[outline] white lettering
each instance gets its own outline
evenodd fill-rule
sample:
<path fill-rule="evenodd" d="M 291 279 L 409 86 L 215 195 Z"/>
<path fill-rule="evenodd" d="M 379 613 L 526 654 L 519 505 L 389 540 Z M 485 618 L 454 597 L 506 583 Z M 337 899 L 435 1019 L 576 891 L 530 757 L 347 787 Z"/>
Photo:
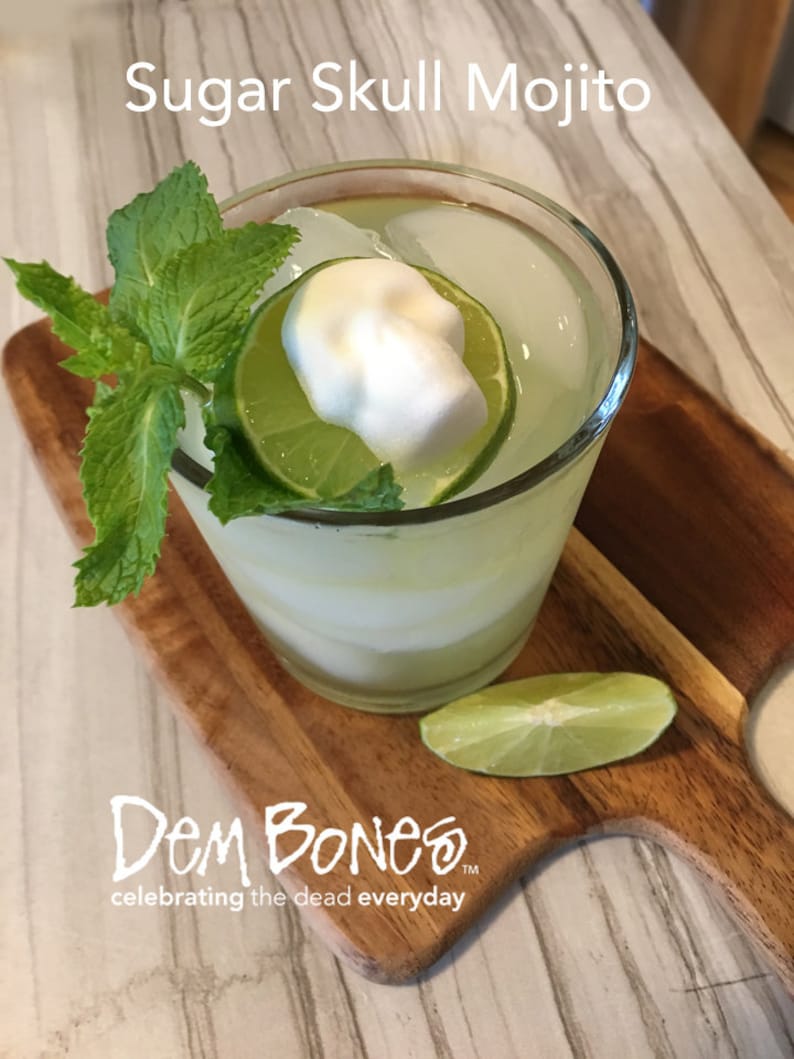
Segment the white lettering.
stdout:
<path fill-rule="evenodd" d="M 390 845 L 390 862 L 392 869 L 396 874 L 403 875 L 410 871 L 417 863 L 421 854 L 421 848 L 417 843 L 422 833 L 418 824 L 412 817 L 403 817 L 396 824 L 387 837 Z M 398 867 L 395 854 L 397 843 L 403 841 L 412 841 L 417 844 L 414 853 L 402 868 Z"/>
<path fill-rule="evenodd" d="M 239 93 L 238 100 L 238 108 L 244 112 L 267 111 L 267 100 L 265 86 L 263 82 L 257 78 L 246 78 L 240 82 L 240 88 L 246 90 Z M 273 109 L 278 110 L 275 97 Z M 251 103 L 247 102 L 250 95 Z"/>
<path fill-rule="evenodd" d="M 357 73 L 357 60 L 351 60 L 349 66 L 350 110 L 357 111 L 357 101 L 360 101 L 369 111 L 377 111 L 378 107 L 368 98 L 366 94 L 375 83 L 375 78 L 369 78 L 360 85 L 358 84 Z"/>
<path fill-rule="evenodd" d="M 249 878 L 244 847 L 244 837 L 240 818 L 236 817 L 230 825 L 226 839 L 223 839 L 220 822 L 214 821 L 202 859 L 197 869 L 198 874 L 203 877 L 206 872 L 211 850 L 216 848 L 216 860 L 218 864 L 225 865 L 232 841 L 236 841 L 242 886 L 249 887 L 251 883 Z"/>
<path fill-rule="evenodd" d="M 232 85 L 229 79 L 209 78 L 201 82 L 198 93 L 198 103 L 206 111 L 210 113 L 220 113 L 219 119 L 213 120 L 203 114 L 198 121 L 206 126 L 211 127 L 223 126 L 228 122 L 232 109 Z M 222 100 L 218 103 L 211 103 L 208 95 L 209 89 L 217 86 L 222 89 Z"/>
<path fill-rule="evenodd" d="M 305 802 L 286 802 L 271 806 L 267 806 L 265 812 L 265 831 L 269 852 L 270 868 L 277 875 L 301 856 L 314 841 L 316 831 L 313 826 L 306 824 L 294 824 L 294 820 L 308 808 Z M 296 850 L 281 859 L 278 853 L 278 841 L 281 836 L 298 832 L 304 834 L 304 841 Z M 276 818 L 281 814 L 287 818 L 279 822 Z"/>
<path fill-rule="evenodd" d="M 156 69 L 155 65 L 148 62 L 137 62 L 129 66 L 126 72 L 126 81 L 132 88 L 145 94 L 148 102 L 140 104 L 127 101 L 125 105 L 127 109 L 137 112 L 146 112 L 150 110 L 157 104 L 158 98 L 156 90 L 144 82 L 138 81 L 133 75 L 140 70 L 146 70 L 153 73 Z"/>
<path fill-rule="evenodd" d="M 376 839 L 376 845 L 372 845 L 366 831 L 361 823 L 355 822 L 351 829 L 351 856 L 350 865 L 352 874 L 358 875 L 359 871 L 358 853 L 360 844 L 364 844 L 377 867 L 382 871 L 386 871 L 386 856 L 383 839 L 381 818 L 375 816 L 373 822 Z"/>
<path fill-rule="evenodd" d="M 340 860 L 346 849 L 348 838 L 347 833 L 339 829 L 333 828 L 327 828 L 320 833 L 313 846 L 311 854 L 311 862 L 316 874 L 325 874 L 331 871 Z M 338 840 L 338 845 L 335 852 L 324 866 L 319 863 L 323 844 L 330 840 Z"/>
<path fill-rule="evenodd" d="M 614 80 L 606 77 L 605 70 L 600 69 L 597 77 L 593 79 L 592 84 L 598 88 L 598 109 L 603 112 L 614 112 L 614 106 L 607 100 L 605 91 L 606 87 L 614 85 Z"/>
<path fill-rule="evenodd" d="M 517 63 L 506 64 L 504 71 L 494 93 L 490 92 L 484 76 L 478 63 L 468 63 L 468 111 L 475 111 L 477 106 L 476 95 L 478 87 L 490 111 L 495 111 L 499 105 L 503 94 L 509 87 L 509 109 L 514 112 L 517 107 Z"/>
<path fill-rule="evenodd" d="M 343 103 L 344 95 L 339 87 L 323 79 L 321 75 L 327 71 L 340 72 L 342 68 L 337 62 L 324 62 L 315 66 L 312 73 L 312 83 L 321 90 L 332 94 L 334 102 L 330 103 L 322 103 L 316 100 L 312 104 L 313 109 L 324 113 L 338 110 Z"/>
<path fill-rule="evenodd" d="M 425 844 L 431 848 L 431 861 L 433 870 L 436 874 L 445 875 L 456 867 L 467 847 L 468 841 L 464 831 L 460 827 L 448 829 L 435 837 L 434 832 L 446 824 L 455 823 L 455 817 L 446 817 L 425 830 L 422 837 Z"/>
<path fill-rule="evenodd" d="M 112 881 L 118 882 L 134 874 L 146 865 L 154 854 L 167 828 L 167 818 L 161 811 L 144 799 L 137 796 L 116 795 L 110 801 L 112 811 L 116 851 L 115 868 Z M 126 863 L 124 855 L 124 839 L 122 823 L 122 810 L 128 806 L 135 806 L 145 809 L 154 817 L 157 823 L 153 838 L 144 853 L 130 865 Z"/>
<path fill-rule="evenodd" d="M 619 105 L 625 110 L 632 112 L 642 111 L 649 105 L 651 97 L 651 92 L 649 84 L 640 78 L 629 78 L 620 83 L 617 89 L 617 97 Z M 631 104 L 626 101 L 625 94 L 626 88 L 630 86 L 636 86 L 640 88 L 642 95 L 642 99 L 639 103 Z"/>
<path fill-rule="evenodd" d="M 391 83 L 389 78 L 383 79 L 382 96 L 383 106 L 385 110 L 391 112 L 410 111 L 411 107 L 411 84 L 409 78 L 404 78 L 402 83 L 403 85 L 402 96 L 397 102 L 392 102 L 391 97 Z M 420 71 L 420 92 L 424 93 L 424 87 L 423 80 L 424 74 Z M 424 103 L 422 102 L 419 107 L 420 110 L 424 110 Z"/>
<path fill-rule="evenodd" d="M 174 873 L 180 875 L 187 874 L 194 866 L 200 855 L 200 848 L 195 849 L 192 856 L 184 868 L 177 867 L 175 859 L 175 846 L 178 841 L 194 841 L 200 837 L 200 831 L 197 822 L 189 817 L 182 817 L 165 837 L 169 847 L 169 866 Z"/>
<path fill-rule="evenodd" d="M 467 846 L 466 835 L 453 816 L 445 817 L 423 830 L 415 819 L 407 815 L 399 819 L 388 834 L 384 835 L 382 819 L 372 816 L 371 827 L 354 821 L 348 830 L 332 826 L 321 830 L 301 819 L 307 808 L 307 803 L 295 801 L 265 806 L 264 829 L 269 852 L 269 867 L 277 875 L 307 853 L 315 873 L 322 876 L 331 872 L 347 854 L 351 875 L 360 874 L 362 852 L 366 851 L 376 869 L 402 876 L 411 871 L 425 853 L 429 854 L 433 872 L 443 876 L 457 866 Z M 185 875 L 194 870 L 203 878 L 212 856 L 219 865 L 225 865 L 234 845 L 236 849 L 242 886 L 251 887 L 246 859 L 242 825 L 239 817 L 235 818 L 225 833 L 219 821 L 214 822 L 207 839 L 203 843 L 198 822 L 189 816 L 180 817 L 169 831 L 166 814 L 142 797 L 118 794 L 110 799 L 116 848 L 113 881 L 119 882 L 137 873 L 149 863 L 163 840 L 168 844 L 168 867 L 175 875 Z M 134 861 L 125 843 L 124 824 L 129 821 L 125 811 L 134 808 L 145 810 L 154 827 L 146 848 Z"/>
<path fill-rule="evenodd" d="M 192 108 L 192 80 L 188 77 L 184 82 L 184 96 L 182 101 L 178 102 L 172 99 L 172 84 L 170 78 L 165 78 L 163 82 L 163 102 L 166 109 L 172 112 L 179 112 L 183 110 L 190 112 Z"/>
<path fill-rule="evenodd" d="M 524 93 L 524 99 L 526 104 L 531 110 L 539 112 L 545 112 L 550 110 L 557 105 L 559 94 L 557 87 L 554 82 L 546 78 L 536 78 L 529 82 L 526 87 Z M 533 98 L 535 90 L 540 86 L 548 90 L 549 96 L 548 100 L 544 102 L 538 102 Z"/>

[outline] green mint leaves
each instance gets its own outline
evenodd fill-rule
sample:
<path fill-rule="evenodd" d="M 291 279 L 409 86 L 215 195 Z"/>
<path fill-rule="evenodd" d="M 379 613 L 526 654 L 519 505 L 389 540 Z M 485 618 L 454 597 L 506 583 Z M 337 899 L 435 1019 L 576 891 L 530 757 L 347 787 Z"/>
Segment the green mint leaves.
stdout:
<path fill-rule="evenodd" d="M 118 602 L 130 593 L 137 593 L 159 558 L 167 511 L 167 478 L 180 427 L 184 425 L 183 389 L 209 397 L 203 382 L 211 380 L 239 340 L 254 296 L 283 261 L 298 233 L 288 226 L 249 225 L 239 230 L 224 230 L 217 206 L 198 167 L 191 162 L 175 170 L 153 190 L 112 214 L 107 227 L 109 255 L 117 275 L 107 308 L 48 264 L 9 263 L 21 292 L 51 316 L 55 333 L 76 352 L 64 365 L 77 374 L 99 380 L 82 451 L 81 477 L 88 512 L 97 538 L 77 564 L 76 601 L 79 606 Z M 112 389 L 101 377 L 116 374 L 118 384 Z"/>
<path fill-rule="evenodd" d="M 241 228 L 224 231 L 222 235 L 206 242 L 194 244 L 167 259 L 157 275 L 158 280 L 143 305 L 138 321 L 157 361 L 180 366 L 188 373 L 203 381 L 212 382 L 227 356 L 239 341 L 252 304 L 264 281 L 286 257 L 297 235 L 295 229 L 282 225 L 261 225 L 250 223 Z"/>
<path fill-rule="evenodd" d="M 167 512 L 167 478 L 176 444 L 178 429 L 184 425 L 185 416 L 178 376 L 172 369 L 157 365 L 148 367 L 110 391 L 92 413 L 82 453 L 81 477 L 89 516 L 96 529 L 96 539 L 77 563 L 76 604 L 89 606 L 104 602 L 115 604 L 131 592 L 138 592 L 145 577 L 153 572 L 159 556 Z"/>
<path fill-rule="evenodd" d="M 248 224 L 238 229 L 224 230 L 218 207 L 199 168 L 190 161 L 110 216 L 107 229 L 108 253 L 116 275 L 107 308 L 47 263 L 22 263 L 7 259 L 21 294 L 51 316 L 54 333 L 75 351 L 62 365 L 77 375 L 97 380 L 82 453 L 81 476 L 88 513 L 97 535 L 76 565 L 76 605 L 113 604 L 138 591 L 158 562 L 167 518 L 168 475 L 185 415 L 182 393 L 189 390 L 206 405 L 211 386 L 227 359 L 235 354 L 243 338 L 251 307 L 262 287 L 283 262 L 300 233 L 286 225 Z M 207 441 L 217 457 L 209 487 L 211 508 L 222 522 L 245 515 L 281 512 L 308 505 L 308 501 L 270 478 L 227 430 L 209 423 Z M 385 466 L 327 506 L 352 510 L 380 510 L 400 507 L 399 491 L 390 468 Z"/>
<path fill-rule="evenodd" d="M 74 280 L 58 273 L 47 262 L 23 264 L 10 259 L 5 259 L 15 276 L 20 293 L 50 315 L 54 333 L 77 353 L 63 362 L 63 366 L 75 374 L 90 378 L 97 378 L 104 374 L 117 373 L 135 369 L 147 358 L 147 351 L 124 326 L 115 322 L 108 309 L 76 284 Z"/>
<path fill-rule="evenodd" d="M 297 495 L 274 478 L 264 477 L 261 469 L 245 445 L 234 432 L 223 426 L 212 425 L 208 428 L 205 442 L 214 454 L 214 473 L 206 487 L 210 495 L 209 508 L 223 524 L 240 517 L 294 510 L 310 506 L 306 498 Z M 348 492 L 329 501 L 315 502 L 312 507 L 328 507 L 334 510 L 372 512 L 399 509 L 402 505 L 401 488 L 395 481 L 392 466 L 384 465 L 374 470 Z"/>
<path fill-rule="evenodd" d="M 236 518 L 297 508 L 306 505 L 306 499 L 298 496 L 277 480 L 264 478 L 257 462 L 232 431 L 223 426 L 212 425 L 207 428 L 205 442 L 214 454 L 214 474 L 205 487 L 210 494 L 209 507 L 219 520 L 224 524 Z"/>
<path fill-rule="evenodd" d="M 223 229 L 217 205 L 208 188 L 205 176 L 194 163 L 188 162 L 175 170 L 150 192 L 138 195 L 127 205 L 111 214 L 107 227 L 108 254 L 117 276 L 109 299 L 115 318 L 134 320 L 149 291 L 156 283 L 161 266 L 172 256 L 187 247 L 220 237 Z"/>

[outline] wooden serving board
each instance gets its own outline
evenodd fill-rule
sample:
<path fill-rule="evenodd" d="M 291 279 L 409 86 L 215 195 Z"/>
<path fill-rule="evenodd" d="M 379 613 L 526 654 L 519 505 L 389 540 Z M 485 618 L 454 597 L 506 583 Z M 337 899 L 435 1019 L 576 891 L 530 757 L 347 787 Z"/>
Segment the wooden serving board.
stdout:
<path fill-rule="evenodd" d="M 608 443 L 530 642 L 504 679 L 550 671 L 625 670 L 655 674 L 672 684 L 681 708 L 674 726 L 649 751 L 631 761 L 566 777 L 521 781 L 484 778 L 451 768 L 422 748 L 415 718 L 365 715 L 326 702 L 282 671 L 176 497 L 172 495 L 169 534 L 158 570 L 139 596 L 114 609 L 171 692 L 176 711 L 190 723 L 237 796 L 247 835 L 263 835 L 263 807 L 290 800 L 308 804 L 304 819 L 323 829 L 382 818 L 387 828 L 405 815 L 426 827 L 453 814 L 468 836 L 467 852 L 453 872 L 437 877 L 425 855 L 408 875 L 381 872 L 364 853 L 359 876 L 351 875 L 346 858 L 329 874 L 317 875 L 305 857 L 279 877 L 289 891 L 341 892 L 352 886 L 353 905 L 311 908 L 305 912 L 332 949 L 368 977 L 395 983 L 431 965 L 531 863 L 562 842 L 591 833 L 620 832 L 656 838 L 691 859 L 714 883 L 784 980 L 794 989 L 794 823 L 753 780 L 741 743 L 747 702 L 794 643 L 794 472 L 783 457 L 647 345 L 642 347 L 635 381 Z M 66 351 L 42 321 L 15 335 L 4 350 L 4 374 L 37 461 L 77 544 L 92 539 L 76 471 L 90 387 L 56 366 Z M 355 906 L 358 893 L 429 893 L 434 886 L 466 895 L 461 907 Z"/>

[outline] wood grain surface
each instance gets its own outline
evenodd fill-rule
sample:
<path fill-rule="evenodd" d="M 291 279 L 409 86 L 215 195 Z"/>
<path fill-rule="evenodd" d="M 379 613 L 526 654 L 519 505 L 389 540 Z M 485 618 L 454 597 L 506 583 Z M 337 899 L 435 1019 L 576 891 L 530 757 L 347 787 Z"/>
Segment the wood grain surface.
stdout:
<path fill-rule="evenodd" d="M 331 1057 L 519 1059 L 576 1056 L 787 1057 L 794 1048 L 794 1004 L 686 863 L 654 843 L 618 837 L 576 844 L 523 877 L 482 924 L 415 985 L 396 988 L 366 982 L 334 960 L 291 910 L 115 909 L 110 905 L 113 846 L 108 798 L 135 792 L 177 816 L 228 823 L 235 810 L 184 726 L 180 725 L 110 614 L 70 610 L 73 549 L 54 513 L 4 395 L 0 393 L 4 518 L 0 520 L 0 665 L 5 739 L 0 746 L 0 808 L 5 846 L 0 888 L 0 1055 L 98 1057 Z M 95 290 L 109 282 L 103 232 L 106 215 L 186 157 L 197 158 L 220 197 L 279 172 L 340 158 L 399 155 L 466 162 L 533 185 L 581 215 L 616 253 L 635 293 L 645 335 L 775 443 L 794 454 L 794 238 L 782 212 L 634 0 L 447 1 L 380 0 L 364 9 L 357 1 L 177 0 L 61 4 L 40 16 L 45 0 L 31 0 L 14 14 L 37 28 L 29 37 L 4 35 L 0 50 L 0 103 L 3 111 L 0 219 L 4 252 L 24 260 L 45 257 Z M 638 115 L 583 114 L 567 131 L 544 115 L 469 113 L 452 84 L 442 114 L 317 114 L 297 73 L 318 61 L 360 59 L 373 76 L 398 75 L 418 59 L 439 56 L 451 70 L 473 59 L 493 73 L 511 60 L 531 74 L 558 76 L 563 63 L 585 61 L 617 77 L 645 77 L 654 92 L 651 108 Z M 295 106 L 279 114 L 238 115 L 222 129 L 205 129 L 188 113 L 126 111 L 125 68 L 146 58 L 173 77 L 296 75 Z M 752 724 L 759 768 L 791 806 L 792 679 L 785 678 L 768 694 Z M 36 317 L 0 274 L 4 336 Z M 147 884 L 169 883 L 167 863 L 159 856 L 146 872 Z M 218 868 L 203 882 L 229 888 L 229 872 Z M 275 890 L 274 881 L 257 866 L 256 881 Z"/>
<path fill-rule="evenodd" d="M 566 777 L 506 782 L 451 768 L 423 749 L 415 717 L 372 716 L 341 708 L 314 694 L 282 671 L 176 495 L 171 495 L 167 536 L 157 570 L 139 595 L 114 608 L 169 691 L 175 708 L 213 756 L 253 834 L 261 835 L 264 807 L 287 801 L 308 805 L 301 822 L 348 832 L 355 821 L 415 819 L 423 829 L 452 813 L 468 836 L 467 860 L 444 878 L 432 870 L 427 855 L 406 875 L 382 871 L 365 855 L 355 879 L 346 858 L 321 876 L 305 855 L 278 877 L 288 891 L 361 892 L 427 893 L 435 887 L 467 895 L 461 908 L 339 904 L 307 909 L 306 916 L 336 954 L 374 981 L 400 982 L 426 970 L 483 915 L 505 887 L 561 842 L 597 831 L 644 833 L 680 850 L 711 879 L 792 991 L 794 987 L 794 823 L 752 777 L 742 746 L 745 697 L 575 530 L 529 642 L 505 676 L 520 677 L 549 672 L 634 671 L 655 674 L 672 686 L 682 709 L 674 724 L 648 752 L 623 763 Z M 659 353 L 645 346 L 604 473 L 589 488 L 588 522 L 609 540 L 620 526 L 618 553 L 627 567 L 640 570 L 649 598 L 668 602 L 669 568 L 642 562 L 649 555 L 675 556 L 686 589 L 682 611 L 693 635 L 715 650 L 729 644 L 742 663 L 738 671 L 754 686 L 794 643 L 791 550 L 794 522 L 794 473 L 786 460 L 677 372 Z M 63 372 L 58 362 L 70 353 L 42 321 L 14 335 L 3 351 L 3 373 L 23 429 L 75 542 L 83 548 L 94 536 L 82 502 L 78 457 L 93 385 Z M 729 619 L 751 610 L 733 566 L 758 546 L 762 555 L 746 579 L 753 584 L 753 639 L 734 632 Z M 715 522 L 730 547 L 696 566 L 685 561 L 709 550 Z M 678 518 L 697 495 L 699 522 Z M 696 462 L 691 453 L 712 446 L 711 456 Z M 647 512 L 647 523 L 628 519 L 632 511 Z M 714 612 L 723 620 L 713 640 Z M 659 445 L 675 436 L 681 447 Z M 764 554 L 767 539 L 780 550 Z M 597 512 L 610 514 L 604 528 Z"/>

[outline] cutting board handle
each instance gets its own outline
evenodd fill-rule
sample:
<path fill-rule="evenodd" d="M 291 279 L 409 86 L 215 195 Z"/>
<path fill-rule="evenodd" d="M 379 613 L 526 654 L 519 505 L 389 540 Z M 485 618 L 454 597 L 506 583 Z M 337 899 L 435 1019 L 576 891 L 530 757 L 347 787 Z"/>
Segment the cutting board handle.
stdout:
<path fill-rule="evenodd" d="M 717 895 L 735 915 L 788 988 L 794 993 L 794 895 L 791 889 L 791 867 L 794 862 L 794 821 L 748 774 L 746 761 L 739 768 L 732 758 L 743 754 L 733 744 L 707 741 L 689 756 L 684 783 L 680 774 L 658 794 L 655 812 L 645 817 L 613 821 L 605 828 L 656 840 L 694 865 L 714 886 Z"/>

